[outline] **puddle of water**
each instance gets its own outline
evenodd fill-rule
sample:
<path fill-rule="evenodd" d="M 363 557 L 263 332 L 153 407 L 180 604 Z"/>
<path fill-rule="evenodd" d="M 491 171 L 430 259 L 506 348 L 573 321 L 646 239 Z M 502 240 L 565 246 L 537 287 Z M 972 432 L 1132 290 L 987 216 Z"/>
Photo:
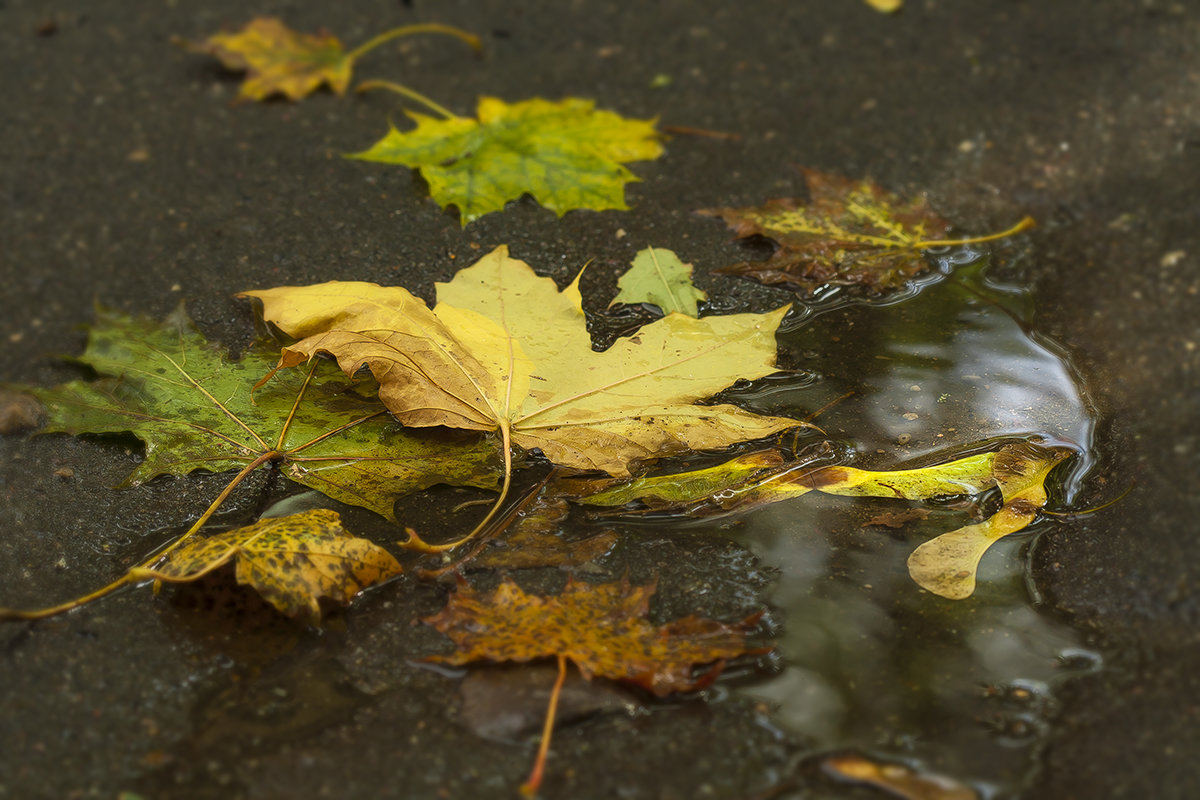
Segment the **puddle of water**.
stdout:
<path fill-rule="evenodd" d="M 1003 539 L 983 558 L 976 595 L 964 602 L 947 601 L 919 590 L 906 575 L 905 559 L 918 542 L 967 523 L 965 515 L 946 508 L 899 532 L 862 526 L 871 515 L 905 506 L 887 501 L 829 498 L 812 494 L 744 516 L 736 536 L 782 573 L 770 597 L 785 622 L 778 646 L 787 666 L 775 679 L 743 691 L 772 703 L 779 725 L 812 741 L 818 751 L 853 746 L 887 757 L 911 760 L 969 782 L 986 797 L 1006 796 L 1026 774 L 1033 750 L 1055 714 L 1054 687 L 1065 678 L 1099 665 L 1075 630 L 1035 610 L 1027 584 L 1023 552 L 1029 533 Z M 959 251 L 946 256 L 958 270 L 898 302 L 881 305 L 827 298 L 800 314 L 780 337 L 783 352 L 791 352 L 800 372 L 724 394 L 759 412 L 800 415 L 833 403 L 816 421 L 834 438 L 848 440 L 861 466 L 888 468 L 945 460 L 983 442 L 1036 435 L 1077 448 L 1081 454 L 1059 470 L 1052 503 L 1069 504 L 1092 461 L 1093 417 L 1072 365 L 1059 347 L 1030 330 L 1031 297 L 1022 290 L 989 282 L 984 274 L 988 262 L 976 253 Z M 1053 534 L 1054 521 L 1030 529 Z"/>

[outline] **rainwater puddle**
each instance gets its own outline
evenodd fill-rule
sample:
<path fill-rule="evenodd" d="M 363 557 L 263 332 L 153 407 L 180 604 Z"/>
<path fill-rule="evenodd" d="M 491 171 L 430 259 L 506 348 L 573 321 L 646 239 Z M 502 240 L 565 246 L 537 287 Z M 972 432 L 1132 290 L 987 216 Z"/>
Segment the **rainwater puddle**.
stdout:
<path fill-rule="evenodd" d="M 777 644 L 786 666 L 775 678 L 741 691 L 771 704 L 777 725 L 812 742 L 814 755 L 849 747 L 966 782 L 983 797 L 1009 797 L 1031 767 L 1033 753 L 1056 714 L 1055 687 L 1067 678 L 1100 665 L 1075 630 L 1036 610 L 1036 593 L 1026 573 L 1024 551 L 1034 535 L 1055 535 L 1056 520 L 1047 520 L 1000 541 L 983 557 L 976 594 L 965 601 L 948 601 L 919 589 L 908 577 L 905 559 L 920 542 L 970 522 L 964 510 L 935 507 L 926 519 L 894 529 L 870 522 L 881 513 L 909 507 L 898 501 L 833 498 L 812 493 L 723 523 L 725 530 L 781 572 L 769 598 L 784 625 Z M 855 451 L 854 465 L 885 470 L 958 458 L 985 443 L 1039 436 L 1080 452 L 1053 474 L 1050 507 L 1068 508 L 1090 464 L 1094 419 L 1065 353 L 1029 328 L 1031 301 L 1026 292 L 988 282 L 984 258 L 962 259 L 953 276 L 927 286 L 917 296 L 887 305 L 832 301 L 802 316 L 779 340 L 800 371 L 725 393 L 755 411 L 803 416 L 828 405 L 815 421 L 833 438 Z"/>

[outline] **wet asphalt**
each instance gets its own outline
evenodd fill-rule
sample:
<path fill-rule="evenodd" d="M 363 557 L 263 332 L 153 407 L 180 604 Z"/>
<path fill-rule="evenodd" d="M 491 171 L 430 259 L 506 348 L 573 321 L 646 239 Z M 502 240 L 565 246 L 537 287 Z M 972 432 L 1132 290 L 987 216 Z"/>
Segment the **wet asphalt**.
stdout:
<path fill-rule="evenodd" d="M 1070 353 L 1098 418 L 1097 463 L 1078 506 L 1099 505 L 1133 487 L 1118 504 L 1044 532 L 1028 549 L 1030 585 L 1040 613 L 1073 627 L 1105 666 L 1056 688 L 1057 715 L 1006 795 L 1026 798 L 1193 797 L 1200 793 L 1200 557 L 1195 541 L 1200 440 L 1200 3 L 909 0 L 901 13 L 884 16 L 857 2 L 429 2 L 141 3 L 3 0 L 0 10 L 0 381 L 51 384 L 77 374 L 56 356 L 79 352 L 94 304 L 162 317 L 183 301 L 203 332 L 238 349 L 254 338 L 252 319 L 236 290 L 344 278 L 405 285 L 428 297 L 434 284 L 499 243 L 562 283 L 593 258 L 584 297 L 599 312 L 633 253 L 650 244 L 675 248 L 725 309 L 768 309 L 790 297 L 707 271 L 745 256 L 720 225 L 691 211 L 802 193 L 801 165 L 872 178 L 897 191 L 926 192 L 942 213 L 968 231 L 999 229 L 1030 213 L 1040 227 L 995 251 L 995 276 L 1033 289 L 1036 328 Z M 58 620 L 0 629 L 0 797 L 113 797 L 125 790 L 151 797 L 507 797 L 525 775 L 530 748 L 480 739 L 460 724 L 462 696 L 449 678 L 409 663 L 445 645 L 413 620 L 440 608 L 444 590 L 406 578 L 374 594 L 321 633 L 283 622 L 226 585 L 168 596 L 134 591 Z M 478 97 L 587 96 L 625 115 L 740 135 L 739 139 L 675 136 L 662 160 L 635 165 L 629 212 L 573 212 L 559 219 L 526 199 L 463 229 L 408 170 L 340 159 L 381 137 L 401 106 L 386 94 L 232 106 L 238 79 L 171 44 L 171 36 L 200 37 L 259 13 L 280 15 L 301 31 L 327 27 L 351 45 L 394 25 L 437 20 L 480 33 L 486 50 L 478 59 L 452 39 L 412 39 L 362 60 L 358 76 L 394 78 L 465 114 Z M 199 513 L 223 482 L 207 476 L 112 492 L 138 455 L 127 443 L 8 436 L 0 440 L 0 603 L 19 607 L 58 601 L 100 585 Z M 768 708 L 722 694 L 565 728 L 556 740 L 547 797 L 766 797 L 790 781 L 805 786 L 808 744 L 775 728 Z M 604 567 L 647 579 L 656 565 L 686 565 L 663 579 L 663 615 L 692 583 L 735 572 L 743 591 L 707 598 L 696 611 L 731 617 L 755 609 L 765 577 L 741 549 L 651 536 Z M 263 475 L 234 496 L 229 518 L 253 514 L 282 489 Z M 867 790 L 831 788 L 817 780 L 809 796 L 875 796 Z"/>

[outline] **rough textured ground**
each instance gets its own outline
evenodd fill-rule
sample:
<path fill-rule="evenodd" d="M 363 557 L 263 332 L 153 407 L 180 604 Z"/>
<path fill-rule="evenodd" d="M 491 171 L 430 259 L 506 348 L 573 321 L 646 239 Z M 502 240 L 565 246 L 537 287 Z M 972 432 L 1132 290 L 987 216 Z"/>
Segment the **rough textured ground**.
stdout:
<path fill-rule="evenodd" d="M 230 295 L 241 288 L 342 278 L 404 284 L 423 292 L 498 243 L 562 282 L 589 258 L 591 298 L 609 298 L 615 276 L 644 245 L 673 246 L 726 307 L 767 307 L 787 297 L 706 271 L 741 256 L 720 226 L 691 210 L 801 192 L 799 165 L 873 177 L 895 190 L 927 191 L 945 215 L 971 230 L 997 229 L 1028 212 L 1040 221 L 1024 253 L 996 274 L 1034 287 L 1040 328 L 1072 352 L 1101 418 L 1101 461 L 1087 499 L 1099 503 L 1135 483 L 1124 502 L 1039 539 L 1029 558 L 1044 612 L 1076 625 L 1104 655 L 1105 668 L 1059 689 L 1060 712 L 1018 795 L 1028 798 L 1193 797 L 1200 793 L 1200 557 L 1193 539 L 1198 507 L 1200 399 L 1200 6 L 1194 3 L 909 0 L 902 13 L 887 17 L 851 0 L 744 3 L 461 2 L 111 2 L 4 0 L 0 5 L 0 381 L 52 383 L 72 374 L 53 357 L 78 351 L 93 304 L 163 316 L 182 300 L 208 335 L 240 347 L 253 336 L 247 309 Z M 453 682 L 406 661 L 443 645 L 412 619 L 440 607 L 440 592 L 407 579 L 376 593 L 323 634 L 281 623 L 238 592 L 129 593 L 58 621 L 0 629 L 0 797 L 111 797 L 124 788 L 156 797 L 503 797 L 523 778 L 530 750 L 472 737 L 449 714 L 461 700 Z M 296 29 L 327 27 L 352 44 L 390 26 L 434 19 L 482 33 L 487 53 L 477 60 L 451 39 L 412 40 L 363 60 L 361 75 L 394 77 L 465 114 L 478 96 L 587 95 L 629 116 L 741 134 L 739 141 L 683 136 L 670 141 L 665 159 L 634 167 L 643 180 L 628 190 L 635 211 L 554 215 L 525 200 L 465 228 L 433 204 L 411 172 L 339 159 L 380 137 L 399 104 L 386 94 L 231 107 L 237 80 L 169 43 L 172 35 L 201 36 L 260 12 L 283 15 Z M 70 439 L 0 439 L 0 604 L 32 605 L 92 589 L 204 508 L 219 478 L 110 493 L 135 458 L 120 447 Z M 776 731 L 765 708 L 732 699 L 607 718 L 560 732 L 548 794 L 563 797 L 748 797 L 784 781 L 806 745 Z M 743 551 L 651 537 L 607 569 L 691 563 L 667 598 L 729 571 L 749 575 Z M 707 609 L 730 617 L 755 606 L 753 592 Z M 265 480 L 237 494 L 243 514 L 262 502 Z"/>

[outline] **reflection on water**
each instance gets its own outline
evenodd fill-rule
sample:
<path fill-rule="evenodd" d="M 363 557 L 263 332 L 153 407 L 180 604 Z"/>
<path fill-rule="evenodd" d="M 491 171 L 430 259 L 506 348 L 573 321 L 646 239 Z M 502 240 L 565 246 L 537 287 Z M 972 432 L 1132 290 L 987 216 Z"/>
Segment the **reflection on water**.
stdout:
<path fill-rule="evenodd" d="M 966 779 L 986 794 L 1003 797 L 1028 770 L 1031 752 L 1054 710 L 1053 687 L 1064 678 L 1096 664 L 1072 629 L 1038 612 L 1030 603 L 1022 554 L 1031 533 L 1003 539 L 983 558 L 976 595 L 964 602 L 947 601 L 920 590 L 909 580 L 904 562 L 916 543 L 969 522 L 964 512 L 946 508 L 899 532 L 867 525 L 872 516 L 897 504 L 808 496 L 771 506 L 745 518 L 737 537 L 782 572 L 770 601 L 782 610 L 785 629 L 778 644 L 788 666 L 775 679 L 746 691 L 773 704 L 781 726 L 810 738 L 818 748 L 854 746 L 895 758 L 914 758 L 930 768 Z M 1094 421 L 1072 367 L 1059 348 L 1029 330 L 1029 297 L 1024 292 L 990 283 L 982 276 L 986 263 L 979 258 L 900 304 L 829 303 L 810 311 L 779 338 L 801 368 L 792 386 L 779 379 L 727 394 L 758 411 L 801 414 L 842 397 L 816 420 L 832 437 L 848 440 L 859 452 L 858 465 L 884 468 L 940 460 L 983 440 L 1040 435 L 1075 446 L 1082 454 L 1060 470 L 1052 502 L 1069 503 L 1090 463 Z M 1053 521 L 1030 528 L 1053 535 Z"/>

